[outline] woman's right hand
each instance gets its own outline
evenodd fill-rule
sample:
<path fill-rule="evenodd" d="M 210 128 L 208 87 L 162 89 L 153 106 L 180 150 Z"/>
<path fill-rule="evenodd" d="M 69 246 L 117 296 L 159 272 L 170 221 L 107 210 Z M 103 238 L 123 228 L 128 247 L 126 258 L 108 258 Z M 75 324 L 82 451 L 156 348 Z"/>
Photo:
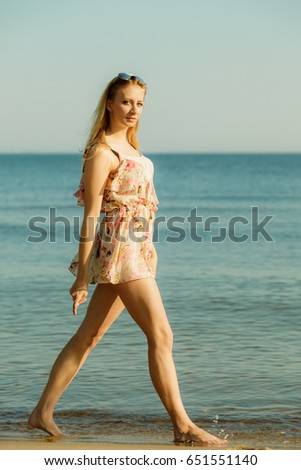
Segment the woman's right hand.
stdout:
<path fill-rule="evenodd" d="M 78 306 L 86 301 L 88 293 L 88 283 L 86 282 L 81 282 L 76 279 L 75 281 L 69 290 L 69 292 L 73 300 L 73 315 L 76 315 Z"/>

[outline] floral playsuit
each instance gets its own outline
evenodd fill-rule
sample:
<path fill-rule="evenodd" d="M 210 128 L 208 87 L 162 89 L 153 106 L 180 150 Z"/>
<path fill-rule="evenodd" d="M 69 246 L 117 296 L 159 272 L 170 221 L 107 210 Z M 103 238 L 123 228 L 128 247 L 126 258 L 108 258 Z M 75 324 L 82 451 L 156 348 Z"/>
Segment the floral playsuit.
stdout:
<path fill-rule="evenodd" d="M 158 202 L 153 183 L 154 166 L 152 161 L 143 155 L 137 156 L 127 156 L 110 149 L 118 156 L 120 163 L 118 168 L 110 173 L 104 191 L 101 212 L 105 213 L 96 234 L 92 249 L 89 267 L 88 284 L 105 283 L 121 283 L 137 279 L 155 277 L 155 273 L 152 269 L 150 262 L 154 224 L 154 212 L 158 210 Z M 83 178 L 84 166 L 78 190 L 73 194 L 77 199 L 77 205 L 85 206 L 85 191 Z M 68 268 L 72 274 L 77 275 L 78 261 L 78 251 Z M 87 148 L 85 155 L 90 152 Z"/>

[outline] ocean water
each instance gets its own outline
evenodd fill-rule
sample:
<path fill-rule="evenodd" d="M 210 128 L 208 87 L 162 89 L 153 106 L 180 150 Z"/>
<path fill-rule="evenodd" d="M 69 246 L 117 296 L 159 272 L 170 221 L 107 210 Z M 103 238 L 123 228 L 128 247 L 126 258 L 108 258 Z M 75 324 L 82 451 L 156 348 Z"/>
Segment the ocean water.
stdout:
<path fill-rule="evenodd" d="M 157 280 L 174 334 L 174 356 L 183 402 L 192 419 L 207 430 L 221 436 L 228 435 L 229 445 L 301 449 L 300 372 L 301 292 L 300 286 L 301 232 L 300 204 L 301 200 L 301 154 L 149 154 L 155 165 L 155 186 L 160 203 L 154 240 L 159 257 Z M 76 227 L 84 214 L 72 194 L 77 189 L 81 168 L 81 156 L 77 154 L 29 155 L 1 155 L 1 205 L 0 222 L 1 244 L 1 307 L 0 439 L 45 440 L 43 433 L 27 428 L 26 421 L 42 390 L 53 362 L 60 350 L 77 329 L 84 316 L 87 303 L 79 307 L 78 315 L 73 318 L 71 298 L 68 291 L 75 277 L 66 269 L 77 250 Z M 92 354 L 58 403 L 56 417 L 58 424 L 76 442 L 173 443 L 170 420 L 153 388 L 148 373 L 146 340 L 125 310 Z M 95 286 L 90 286 L 89 299 Z"/>

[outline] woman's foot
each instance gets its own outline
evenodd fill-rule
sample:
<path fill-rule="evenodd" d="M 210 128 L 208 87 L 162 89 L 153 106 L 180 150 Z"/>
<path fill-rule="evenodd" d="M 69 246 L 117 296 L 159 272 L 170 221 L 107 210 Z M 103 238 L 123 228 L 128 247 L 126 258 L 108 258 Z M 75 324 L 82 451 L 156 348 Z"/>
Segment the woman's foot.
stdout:
<path fill-rule="evenodd" d="M 174 429 L 174 442 L 191 443 L 195 442 L 205 446 L 206 445 L 216 445 L 218 446 L 227 444 L 227 439 L 221 439 L 207 432 L 192 423 L 191 425 L 187 427 L 187 430 Z"/>
<path fill-rule="evenodd" d="M 30 416 L 28 420 L 28 424 L 32 427 L 36 429 L 40 429 L 52 436 L 59 437 L 66 437 L 61 431 L 55 423 L 52 417 L 47 417 L 47 415 L 40 412 L 35 408 Z"/>

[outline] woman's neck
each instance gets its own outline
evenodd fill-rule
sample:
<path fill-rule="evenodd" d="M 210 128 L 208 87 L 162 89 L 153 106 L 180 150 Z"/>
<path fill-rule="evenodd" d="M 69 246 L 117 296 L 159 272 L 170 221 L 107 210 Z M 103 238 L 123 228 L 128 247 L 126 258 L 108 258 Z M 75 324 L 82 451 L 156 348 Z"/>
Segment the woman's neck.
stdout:
<path fill-rule="evenodd" d="M 127 128 L 125 129 L 121 129 L 117 130 L 111 129 L 107 129 L 105 132 L 105 137 L 108 143 L 111 142 L 112 144 L 114 143 L 122 145 L 124 145 L 128 144 Z"/>

